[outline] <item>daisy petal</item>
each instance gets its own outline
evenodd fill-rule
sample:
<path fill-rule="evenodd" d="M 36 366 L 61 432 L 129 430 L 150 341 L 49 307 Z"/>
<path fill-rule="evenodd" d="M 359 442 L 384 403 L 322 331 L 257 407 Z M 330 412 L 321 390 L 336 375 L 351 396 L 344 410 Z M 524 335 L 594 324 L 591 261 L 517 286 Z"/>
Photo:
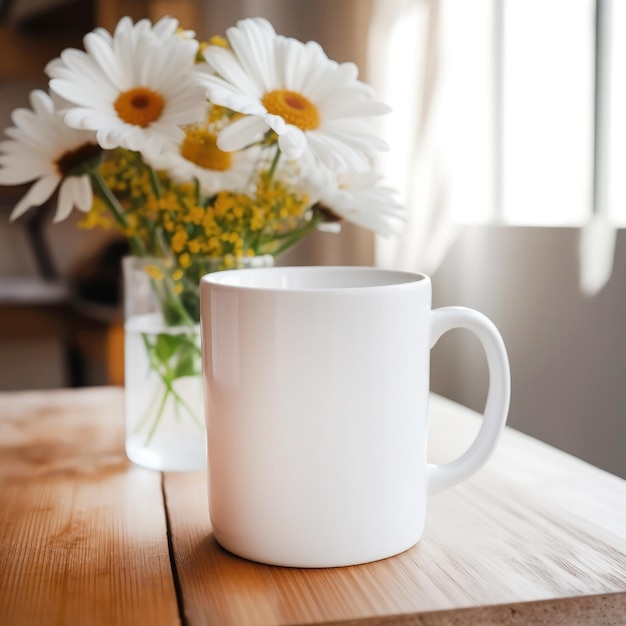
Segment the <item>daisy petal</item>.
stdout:
<path fill-rule="evenodd" d="M 31 92 L 30 97 L 30 102 L 34 112 L 37 115 L 41 115 L 52 114 L 54 110 L 54 106 L 49 97 L 44 91 L 36 89 Z"/>
<path fill-rule="evenodd" d="M 30 188 L 14 208 L 9 219 L 13 221 L 23 215 L 27 210 L 33 206 L 38 206 L 44 203 L 52 195 L 60 180 L 60 176 L 56 175 L 50 175 L 40 179 L 30 187 Z"/>
<path fill-rule="evenodd" d="M 48 167 L 44 164 L 37 164 L 37 166 L 33 166 L 29 163 L 26 165 L 15 164 L 15 159 L 11 159 L 11 165 L 5 167 L 4 163 L 0 163 L 0 184 L 5 185 L 19 185 L 33 181 L 44 175 L 50 174 L 52 168 Z"/>
<path fill-rule="evenodd" d="M 114 54 L 111 46 L 101 38 L 89 32 L 84 38 L 84 43 L 85 49 L 88 54 L 95 62 L 101 71 L 111 84 L 120 89 L 125 87 L 119 84 L 119 67 L 116 56 Z"/>
<path fill-rule="evenodd" d="M 221 131 L 218 138 L 217 144 L 220 149 L 227 152 L 233 152 L 241 149 L 260 140 L 268 129 L 267 125 L 263 118 L 258 116 L 249 116 L 238 119 Z"/>
<path fill-rule="evenodd" d="M 175 34 L 177 29 L 179 25 L 179 21 L 176 19 L 168 16 L 164 16 L 155 24 L 152 29 L 156 36 L 160 39 L 165 39 L 165 38 Z"/>
<path fill-rule="evenodd" d="M 57 208 L 53 222 L 57 223 L 66 219 L 71 214 L 75 201 L 75 177 L 68 177 L 60 184 L 57 202 Z"/>
<path fill-rule="evenodd" d="M 366 117 L 385 114 L 391 112 L 391 107 L 383 103 L 372 100 L 364 99 L 355 99 L 349 101 L 345 99 L 336 99 L 331 97 L 320 103 L 319 108 L 325 117 L 353 119 L 357 117 Z"/>
<path fill-rule="evenodd" d="M 266 124 L 279 136 L 284 134 L 288 132 L 288 129 L 295 128 L 287 124 L 283 118 L 277 115 L 270 114 L 266 114 L 264 117 Z"/>
<path fill-rule="evenodd" d="M 319 133 L 311 134 L 306 138 L 313 153 L 328 167 L 332 170 L 341 172 L 352 170 L 356 172 L 367 172 L 370 168 L 370 164 L 366 157 L 361 153 L 353 149 L 344 142 L 331 136 L 333 135 Z"/>
<path fill-rule="evenodd" d="M 256 98 L 261 98 L 265 91 L 258 81 L 253 81 L 245 72 L 231 51 L 222 48 L 217 46 L 209 46 L 205 52 L 205 58 L 214 71 L 222 77 L 222 79 L 214 82 L 215 86 L 222 84 L 232 85 L 236 91 L 248 94 Z M 209 96 L 212 97 L 212 91 Z"/>
<path fill-rule="evenodd" d="M 278 142 L 281 150 L 289 159 L 296 159 L 300 157 L 306 148 L 307 142 L 305 135 L 301 130 L 293 126 L 289 126 L 284 134 L 280 134 Z"/>
<path fill-rule="evenodd" d="M 274 41 L 276 37 L 274 29 L 266 19 L 259 18 L 238 21 L 237 26 L 227 29 L 227 38 L 246 76 L 253 79 L 258 89 L 258 93 L 262 94 L 273 89 L 276 82 L 273 71 L 275 66 L 274 59 Z"/>
<path fill-rule="evenodd" d="M 255 98 L 243 93 L 219 77 L 205 77 L 202 82 L 207 86 L 207 96 L 212 103 L 218 105 L 223 106 L 242 113 L 252 115 L 259 115 L 265 113 L 265 107 L 262 106 L 259 98 Z"/>
<path fill-rule="evenodd" d="M 89 177 L 87 176 L 81 176 L 79 177 L 75 177 L 74 190 L 74 201 L 77 208 L 83 212 L 88 212 L 93 204 L 93 193 Z"/>

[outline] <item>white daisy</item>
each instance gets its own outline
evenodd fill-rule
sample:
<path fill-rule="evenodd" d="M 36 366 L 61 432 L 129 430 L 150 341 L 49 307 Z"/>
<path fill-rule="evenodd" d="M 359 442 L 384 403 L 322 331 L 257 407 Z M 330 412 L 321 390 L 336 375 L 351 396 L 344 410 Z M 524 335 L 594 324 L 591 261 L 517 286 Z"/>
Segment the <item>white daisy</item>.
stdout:
<path fill-rule="evenodd" d="M 0 185 L 16 185 L 32 182 L 34 183 L 12 211 L 10 219 L 15 220 L 33 206 L 39 206 L 49 199 L 58 187 L 59 191 L 57 209 L 54 221 L 58 222 L 68 217 L 74 207 L 86 212 L 91 208 L 93 197 L 89 176 L 73 174 L 77 168 L 100 153 L 94 132 L 68 128 L 60 114 L 56 111 L 52 100 L 44 91 L 36 90 L 30 93 L 31 109 L 16 109 L 12 115 L 13 126 L 4 131 L 11 139 L 0 142 Z"/>
<path fill-rule="evenodd" d="M 394 197 L 396 191 L 380 184 L 381 176 L 369 173 L 337 173 L 335 180 L 331 182 L 327 176 L 325 180 L 308 181 L 317 197 L 318 207 L 329 219 L 331 223 L 339 218 L 377 232 L 383 236 L 398 235 L 405 220 L 403 213 L 404 209 Z"/>
<path fill-rule="evenodd" d="M 176 34 L 185 38 L 192 39 L 195 37 L 195 32 L 190 30 L 178 31 L 179 23 L 175 18 L 167 17 L 162 17 L 154 26 L 149 19 L 142 19 L 135 23 L 128 15 L 119 20 L 115 28 L 113 37 L 106 29 L 97 26 L 91 33 L 101 38 L 103 42 L 111 47 L 114 46 L 115 36 L 127 31 L 134 31 L 136 37 L 140 34 L 149 32 L 156 37 L 158 41 L 162 41 Z M 65 66 L 63 60 L 59 57 L 48 62 L 45 69 L 49 75 L 54 72 L 56 68 Z"/>
<path fill-rule="evenodd" d="M 209 99 L 215 103 L 245 114 L 220 133 L 218 146 L 227 151 L 238 150 L 261 139 L 270 130 L 277 134 L 280 149 L 289 158 L 298 158 L 309 149 L 320 161 L 333 170 L 367 171 L 370 167 L 370 160 L 381 150 L 387 149 L 385 142 L 368 132 L 366 121 L 370 116 L 388 112 L 388 106 L 371 99 L 371 89 L 357 79 L 358 71 L 353 63 L 338 64 L 327 57 L 320 46 L 314 42 L 305 43 L 277 35 L 271 25 L 263 18 L 240 20 L 236 26 L 226 30 L 231 49 L 210 45 L 203 54 L 213 74 L 203 75 Z"/>
<path fill-rule="evenodd" d="M 70 127 L 94 130 L 99 144 L 106 150 L 121 147 L 155 157 L 170 144 L 180 142 L 184 136 L 181 126 L 203 120 L 206 108 L 204 92 L 196 80 L 195 59 L 198 46 L 197 41 L 172 34 L 173 21 L 160 22 L 153 29 L 143 20 L 134 25 L 127 19 L 123 19 L 113 36 L 105 36 L 101 28 L 84 37 L 85 51 L 66 49 L 61 56 L 46 67 L 52 91 L 74 105 L 65 112 L 65 121 Z"/>
<path fill-rule="evenodd" d="M 185 30 L 178 33 L 179 23 L 177 19 L 167 16 L 164 17 L 154 24 L 149 20 L 144 18 L 135 23 L 128 15 L 121 18 L 116 26 L 113 37 L 105 28 L 97 27 L 93 32 L 104 38 L 107 42 L 112 43 L 116 35 L 126 31 L 133 30 L 138 34 L 149 32 L 156 36 L 158 40 L 162 41 L 173 35 L 177 34 L 185 38 L 192 39 L 195 37 L 195 32 L 190 30 Z"/>
<path fill-rule="evenodd" d="M 205 125 L 196 125 L 185 128 L 185 137 L 179 146 L 174 150 L 164 152 L 155 159 L 147 159 L 153 169 L 167 171 L 173 179 L 180 182 L 197 179 L 204 194 L 209 196 L 221 190 L 242 192 L 249 181 L 258 158 L 259 150 L 248 150 L 237 152 L 225 152 L 217 147 L 217 134 L 207 129 Z"/>

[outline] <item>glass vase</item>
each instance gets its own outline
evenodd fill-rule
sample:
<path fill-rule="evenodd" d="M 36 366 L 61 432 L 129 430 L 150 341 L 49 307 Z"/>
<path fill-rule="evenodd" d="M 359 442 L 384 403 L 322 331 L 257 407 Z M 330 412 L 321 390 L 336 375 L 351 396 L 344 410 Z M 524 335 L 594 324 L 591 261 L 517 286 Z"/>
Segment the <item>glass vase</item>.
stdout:
<path fill-rule="evenodd" d="M 274 261 L 271 255 L 237 259 L 206 259 L 196 280 L 182 290 L 166 260 L 155 258 L 125 257 L 122 262 L 124 279 L 124 332 L 126 453 L 130 460 L 139 465 L 161 471 L 198 471 L 206 469 L 206 446 L 201 365 L 199 279 L 201 274 L 232 268 L 272 266 Z"/>

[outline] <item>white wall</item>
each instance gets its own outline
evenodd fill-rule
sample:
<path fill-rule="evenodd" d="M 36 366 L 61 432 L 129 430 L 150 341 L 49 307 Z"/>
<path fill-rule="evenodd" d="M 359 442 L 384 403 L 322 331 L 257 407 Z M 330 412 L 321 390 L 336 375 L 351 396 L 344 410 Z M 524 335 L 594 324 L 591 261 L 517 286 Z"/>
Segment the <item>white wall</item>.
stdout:
<path fill-rule="evenodd" d="M 593 298 L 583 297 L 578 286 L 578 229 L 502 227 L 466 227 L 462 232 L 442 266 L 433 277 L 435 306 L 458 304 L 473 307 L 488 315 L 500 329 L 508 348 L 512 374 L 512 398 L 509 425 L 626 478 L 626 231 L 619 231 L 614 272 L 609 284 Z M 432 385 L 433 390 L 478 410 L 483 408 L 486 384 L 485 364 L 476 340 L 459 331 L 454 331 L 437 345 L 433 354 Z"/>

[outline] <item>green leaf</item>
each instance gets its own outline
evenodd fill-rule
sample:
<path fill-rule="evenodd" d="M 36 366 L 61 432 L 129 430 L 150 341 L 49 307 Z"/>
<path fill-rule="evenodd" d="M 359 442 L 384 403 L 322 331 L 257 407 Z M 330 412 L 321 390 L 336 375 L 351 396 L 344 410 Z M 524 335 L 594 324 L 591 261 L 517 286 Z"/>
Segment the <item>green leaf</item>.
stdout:
<path fill-rule="evenodd" d="M 166 364 L 172 356 L 181 346 L 181 337 L 177 335 L 172 335 L 163 333 L 157 335 L 155 350 L 155 354 L 157 358 L 161 363 Z"/>
<path fill-rule="evenodd" d="M 183 353 L 179 355 L 179 358 L 174 369 L 174 378 L 179 378 L 185 376 L 191 376 L 197 374 L 197 371 L 195 367 L 195 358 L 193 353 L 188 350 L 184 350 Z"/>
<path fill-rule="evenodd" d="M 187 376 L 192 376 L 196 374 L 194 367 L 193 359 L 188 356 L 187 358 L 180 360 L 177 364 L 174 374 L 175 378 L 179 378 Z"/>
<path fill-rule="evenodd" d="M 181 294 L 181 302 L 185 309 L 188 313 L 190 318 L 195 322 L 199 322 L 200 316 L 200 300 L 197 293 L 189 291 L 186 291 Z"/>

